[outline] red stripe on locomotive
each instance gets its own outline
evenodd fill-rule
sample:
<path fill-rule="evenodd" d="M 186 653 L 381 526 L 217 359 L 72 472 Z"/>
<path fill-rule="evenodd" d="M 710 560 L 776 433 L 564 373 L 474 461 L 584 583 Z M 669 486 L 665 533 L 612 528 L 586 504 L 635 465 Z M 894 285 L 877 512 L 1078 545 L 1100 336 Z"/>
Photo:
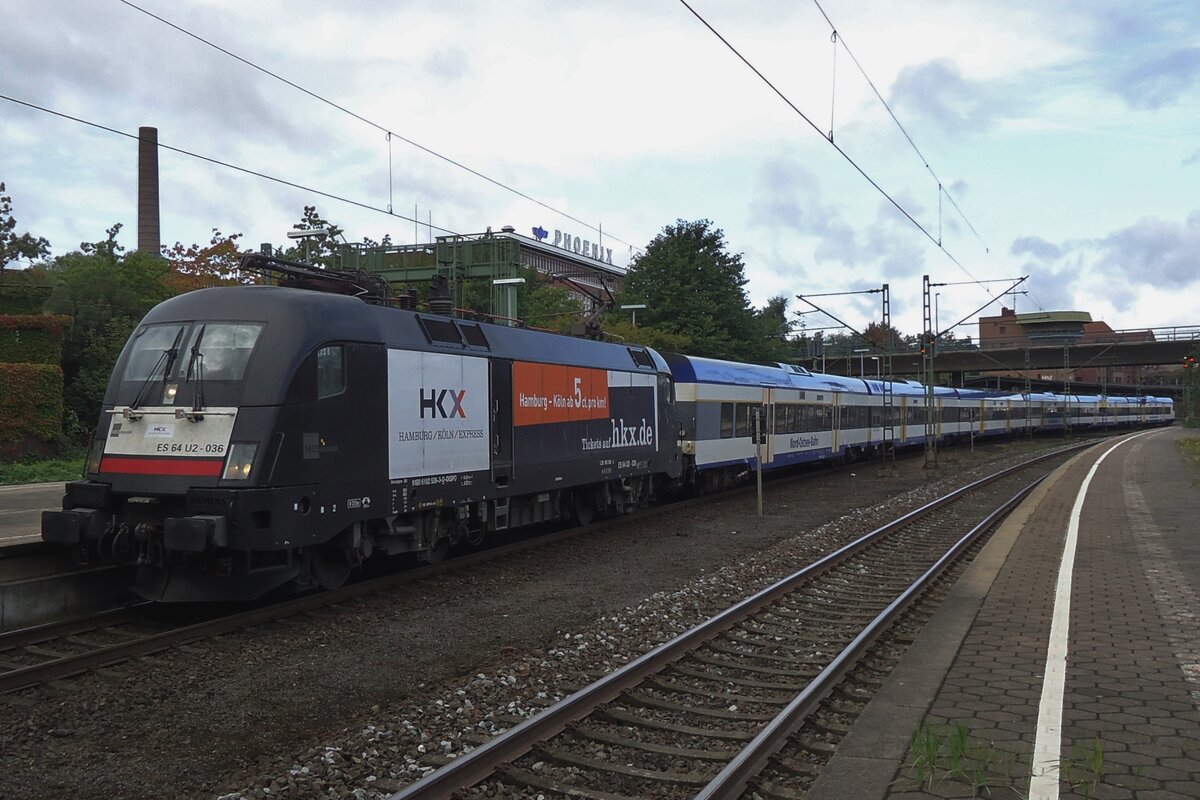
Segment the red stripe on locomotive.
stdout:
<path fill-rule="evenodd" d="M 112 473 L 204 477 L 220 477 L 223 467 L 223 460 L 217 459 L 127 457 L 103 456 L 100 467 L 100 473 Z"/>

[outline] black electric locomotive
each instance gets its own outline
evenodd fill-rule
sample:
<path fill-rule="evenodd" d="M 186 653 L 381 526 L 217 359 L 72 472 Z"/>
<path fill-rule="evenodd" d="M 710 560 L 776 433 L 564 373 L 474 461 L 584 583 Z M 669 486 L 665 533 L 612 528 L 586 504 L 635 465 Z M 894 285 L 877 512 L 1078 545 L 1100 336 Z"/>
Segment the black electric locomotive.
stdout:
<path fill-rule="evenodd" d="M 488 532 L 571 515 L 586 522 L 597 510 L 628 510 L 681 474 L 681 448 L 673 423 L 671 373 L 655 351 L 370 304 L 345 294 L 275 286 L 243 286 L 199 290 L 163 302 L 147 315 L 124 348 L 108 387 L 83 480 L 68 483 L 62 510 L 43 514 L 44 540 L 71 546 L 84 558 L 136 567 L 135 589 L 146 597 L 168 601 L 255 598 L 284 585 L 333 587 L 370 554 L 413 552 L 428 559 L 459 540 L 476 541 Z"/>

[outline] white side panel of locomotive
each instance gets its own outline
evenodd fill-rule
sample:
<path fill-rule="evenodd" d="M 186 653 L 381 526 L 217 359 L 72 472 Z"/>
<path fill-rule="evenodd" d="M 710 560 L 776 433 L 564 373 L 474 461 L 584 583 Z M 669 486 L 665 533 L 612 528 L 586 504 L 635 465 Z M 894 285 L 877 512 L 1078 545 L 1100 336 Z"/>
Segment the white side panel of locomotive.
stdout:
<path fill-rule="evenodd" d="M 486 358 L 398 350 L 388 350 L 389 475 L 391 479 L 480 471 L 490 469 L 489 365 Z"/>

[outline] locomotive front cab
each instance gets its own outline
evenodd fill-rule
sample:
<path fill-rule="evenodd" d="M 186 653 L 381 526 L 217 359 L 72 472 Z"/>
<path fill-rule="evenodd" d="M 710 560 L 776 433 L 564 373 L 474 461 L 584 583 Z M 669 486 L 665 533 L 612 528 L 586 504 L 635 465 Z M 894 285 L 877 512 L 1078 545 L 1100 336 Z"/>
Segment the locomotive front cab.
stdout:
<path fill-rule="evenodd" d="M 68 483 L 62 511 L 46 512 L 41 525 L 44 540 L 72 548 L 83 561 L 135 566 L 134 588 L 145 597 L 170 600 L 254 598 L 296 577 L 305 546 L 330 538 L 346 502 L 329 503 L 320 485 L 358 479 L 367 470 L 383 471 L 353 437 L 365 421 L 381 417 L 384 399 L 370 377 L 381 372 L 382 350 L 373 321 L 355 298 L 277 286 L 210 288 L 172 298 L 153 309 L 131 336 L 113 370 L 82 480 Z"/>
<path fill-rule="evenodd" d="M 45 541 L 75 547 L 82 560 L 132 565 L 164 564 L 170 551 L 186 553 L 203 550 L 208 540 L 220 543 L 226 532 L 222 512 L 196 518 L 188 513 L 188 493 L 196 488 L 251 485 L 262 449 L 259 437 L 234 437 L 249 367 L 266 324 L 260 321 L 195 319 L 142 323 L 130 338 L 114 371 L 85 465 L 85 480 L 68 482 L 62 510 L 43 514 L 42 530 Z"/>

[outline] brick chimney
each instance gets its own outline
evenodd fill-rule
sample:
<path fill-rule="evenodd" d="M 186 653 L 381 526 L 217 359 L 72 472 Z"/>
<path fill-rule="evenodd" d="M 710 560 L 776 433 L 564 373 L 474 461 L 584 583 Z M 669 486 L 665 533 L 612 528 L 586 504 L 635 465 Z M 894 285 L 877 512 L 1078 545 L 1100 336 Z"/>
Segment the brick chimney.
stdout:
<path fill-rule="evenodd" d="M 138 238 L 137 250 L 144 252 L 160 254 L 160 218 L 157 129 L 153 127 L 139 127 L 138 148 Z"/>

